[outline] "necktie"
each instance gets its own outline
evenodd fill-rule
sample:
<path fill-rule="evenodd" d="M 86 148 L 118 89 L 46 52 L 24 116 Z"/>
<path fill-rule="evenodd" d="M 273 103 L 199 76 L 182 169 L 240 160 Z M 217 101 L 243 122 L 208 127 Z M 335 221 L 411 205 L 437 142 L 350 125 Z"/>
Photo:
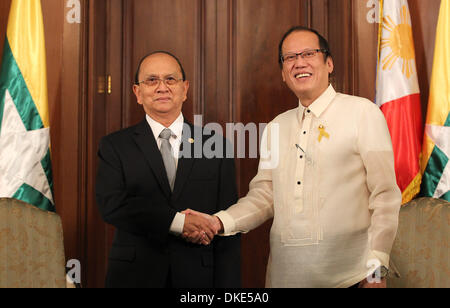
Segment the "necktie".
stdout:
<path fill-rule="evenodd" d="M 167 128 L 166 128 L 160 133 L 159 137 L 161 138 L 161 146 L 160 151 L 162 155 L 163 161 L 165 166 L 168 179 L 172 192 L 173 191 L 176 173 L 176 167 L 172 149 L 171 145 L 169 141 L 170 138 L 172 134 L 171 130 Z"/>

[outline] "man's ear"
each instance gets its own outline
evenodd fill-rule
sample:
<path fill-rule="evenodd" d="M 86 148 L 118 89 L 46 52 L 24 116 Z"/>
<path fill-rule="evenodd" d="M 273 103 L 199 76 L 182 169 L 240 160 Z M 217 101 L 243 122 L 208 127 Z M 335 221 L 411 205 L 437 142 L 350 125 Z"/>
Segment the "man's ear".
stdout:
<path fill-rule="evenodd" d="M 282 77 L 283 82 L 286 82 L 286 77 L 284 71 L 284 70 L 281 71 Z"/>
<path fill-rule="evenodd" d="M 328 57 L 326 61 L 327 61 L 327 65 L 329 74 L 333 74 L 332 73 L 334 70 L 334 63 L 332 58 L 330 57 Z"/>
<path fill-rule="evenodd" d="M 187 100 L 187 94 L 189 89 L 190 83 L 189 85 L 189 81 L 185 80 L 183 83 L 184 89 L 184 97 L 185 95 L 184 101 Z"/>
<path fill-rule="evenodd" d="M 135 85 L 137 84 L 133 85 L 133 88 L 132 88 L 137 100 L 137 103 L 142 105 L 142 103 L 140 101 L 140 89 L 139 85 Z"/>

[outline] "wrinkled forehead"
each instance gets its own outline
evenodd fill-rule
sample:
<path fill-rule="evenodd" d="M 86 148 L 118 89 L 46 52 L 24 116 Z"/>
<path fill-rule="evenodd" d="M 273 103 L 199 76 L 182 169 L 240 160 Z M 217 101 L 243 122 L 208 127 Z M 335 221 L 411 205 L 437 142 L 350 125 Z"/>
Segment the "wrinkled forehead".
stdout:
<path fill-rule="evenodd" d="M 320 47 L 319 37 L 314 33 L 309 31 L 303 30 L 299 30 L 301 31 L 296 31 L 288 35 L 283 43 L 282 49 L 283 53 L 290 52 L 297 52 L 309 49 L 319 49 Z"/>
<path fill-rule="evenodd" d="M 182 75 L 181 69 L 177 61 L 172 56 L 162 53 L 157 53 L 149 56 L 142 62 L 140 73 L 141 76 L 146 76 L 151 75 L 160 76 L 173 75 L 181 79 Z"/>

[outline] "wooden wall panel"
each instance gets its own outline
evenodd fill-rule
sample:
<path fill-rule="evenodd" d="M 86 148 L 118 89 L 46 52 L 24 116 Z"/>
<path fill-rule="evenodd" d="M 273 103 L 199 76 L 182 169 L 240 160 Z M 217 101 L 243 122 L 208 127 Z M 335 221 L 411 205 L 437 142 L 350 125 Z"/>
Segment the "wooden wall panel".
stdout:
<path fill-rule="evenodd" d="M 233 121 L 233 107 L 231 101 L 233 95 L 232 91 L 233 79 L 233 58 L 235 54 L 233 50 L 234 44 L 233 28 L 234 12 L 235 6 L 233 1 L 225 0 L 219 0 L 215 1 L 206 1 L 204 9 L 204 56 L 203 63 L 204 72 L 203 76 L 204 90 L 204 101 L 201 105 L 201 111 L 199 114 L 203 114 L 205 123 L 212 122 L 220 123 L 225 129 L 225 123 L 229 123 Z"/>
<path fill-rule="evenodd" d="M 353 58 L 352 60 L 354 68 L 354 88 L 350 90 L 352 94 L 367 98 L 373 102 L 375 99 L 375 91 L 376 75 L 377 57 L 378 23 L 369 23 L 367 16 L 372 8 L 367 8 L 367 1 L 353 1 L 353 46 Z M 345 62 L 345 58 L 340 60 Z"/>
<path fill-rule="evenodd" d="M 242 123 L 255 122 L 267 123 L 276 115 L 287 110 L 298 106 L 298 100 L 283 83 L 281 76 L 281 71 L 278 64 L 278 45 L 283 33 L 293 26 L 299 24 L 301 15 L 300 2 L 297 0 L 277 2 L 275 1 L 241 0 L 237 2 L 236 19 L 236 57 L 234 65 L 236 70 L 235 83 L 235 120 Z"/>
<path fill-rule="evenodd" d="M 329 27 L 328 28 L 329 22 L 329 14 L 331 14 L 334 12 L 330 12 L 328 8 L 330 1 L 326 0 L 308 0 L 309 13 L 308 18 L 308 24 L 307 22 L 308 27 L 314 28 L 316 30 L 320 33 L 326 38 L 328 37 Z M 333 1 L 336 2 L 341 3 L 342 0 L 337 1 Z"/>
<path fill-rule="evenodd" d="M 122 128 L 124 97 L 128 97 L 132 86 L 123 77 L 123 72 L 126 61 L 123 52 L 123 24 L 124 3 L 120 0 L 97 0 L 89 3 L 89 57 L 92 61 L 88 68 L 89 81 L 87 97 L 88 110 L 87 115 L 87 153 L 86 194 L 86 209 L 87 221 L 86 232 L 89 236 L 85 241 L 86 250 L 85 263 L 87 285 L 94 287 L 103 287 L 107 265 L 108 256 L 114 234 L 114 228 L 104 223 L 99 213 L 95 199 L 95 182 L 97 166 L 97 152 L 100 139 L 111 132 L 116 131 Z"/>
<path fill-rule="evenodd" d="M 431 81 L 431 77 L 435 45 L 436 28 L 437 24 L 441 0 L 430 0 L 426 1 L 414 0 L 408 0 L 412 18 L 413 33 L 416 56 L 416 63 L 419 81 L 419 86 L 421 91 L 422 113 L 424 122 L 426 119 L 426 115 L 429 93 L 429 86 Z"/>
<path fill-rule="evenodd" d="M 337 91 L 347 93 L 351 93 L 355 86 L 354 65 L 355 57 L 354 38 L 353 34 L 354 30 L 353 21 L 354 21 L 352 11 L 354 2 L 350 0 L 341 0 L 337 1 L 328 1 L 327 12 L 328 18 L 327 22 L 328 30 L 327 38 L 334 56 L 334 62 L 333 83 Z"/>
<path fill-rule="evenodd" d="M 86 127 L 87 146 L 86 177 L 86 225 L 85 250 L 83 269 L 84 281 L 88 287 L 103 287 L 108 257 L 108 227 L 101 219 L 95 200 L 95 179 L 97 167 L 97 149 L 100 138 L 108 133 L 108 128 L 113 125 L 113 106 L 121 103 L 120 99 L 114 104 L 108 104 L 108 86 L 107 81 L 108 69 L 107 65 L 108 59 L 108 32 L 107 21 L 109 16 L 108 5 L 110 0 L 97 0 L 88 2 L 89 11 L 88 18 L 89 22 L 88 51 L 89 64 L 88 68 L 88 77 Z M 121 77 L 115 75 L 114 80 Z"/>
<path fill-rule="evenodd" d="M 133 10 L 127 18 L 132 18 L 132 48 L 132 61 L 131 71 L 126 73 L 134 77 L 135 70 L 140 59 L 149 52 L 159 50 L 165 50 L 177 55 L 184 67 L 187 77 L 190 81 L 190 89 L 187 100 L 184 104 L 183 111 L 187 119 L 193 120 L 194 111 L 200 111 L 199 105 L 202 100 L 202 61 L 202 28 L 202 14 L 204 1 L 194 0 L 133 0 Z M 124 110 L 127 115 L 126 124 L 129 125 L 137 123 L 143 119 L 144 113 L 141 106 L 137 104 L 132 92 Z"/>

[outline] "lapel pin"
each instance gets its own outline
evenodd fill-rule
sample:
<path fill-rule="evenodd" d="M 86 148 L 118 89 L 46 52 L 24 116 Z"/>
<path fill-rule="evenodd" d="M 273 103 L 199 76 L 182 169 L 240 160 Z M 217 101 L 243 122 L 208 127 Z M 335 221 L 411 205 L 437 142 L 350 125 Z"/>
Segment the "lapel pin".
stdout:
<path fill-rule="evenodd" d="M 194 143 L 194 139 L 193 138 L 189 138 L 188 141 L 189 143 L 193 144 Z"/>
<path fill-rule="evenodd" d="M 325 131 L 325 127 L 323 125 L 319 125 L 318 130 L 319 128 L 319 135 L 318 140 L 320 143 L 323 137 L 324 137 L 328 139 L 330 138 L 330 135 Z"/>

